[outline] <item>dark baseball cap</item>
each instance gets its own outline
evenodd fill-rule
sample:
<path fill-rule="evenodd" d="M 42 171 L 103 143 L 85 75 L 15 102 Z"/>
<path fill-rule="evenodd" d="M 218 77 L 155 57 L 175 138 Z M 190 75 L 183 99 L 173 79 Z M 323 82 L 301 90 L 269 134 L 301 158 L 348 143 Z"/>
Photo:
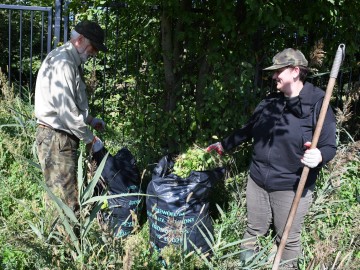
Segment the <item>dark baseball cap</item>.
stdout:
<path fill-rule="evenodd" d="M 288 66 L 302 66 L 306 67 L 308 66 L 308 62 L 303 54 L 300 50 L 292 49 L 293 48 L 288 48 L 276 54 L 272 59 L 273 65 L 266 68 L 263 70 L 275 70 Z"/>
<path fill-rule="evenodd" d="M 81 34 L 90 41 L 91 45 L 95 47 L 97 50 L 105 52 L 109 50 L 107 48 L 104 44 L 104 32 L 102 28 L 100 27 L 98 23 L 91 21 L 85 20 L 80 22 L 76 25 L 74 30 L 80 34 Z"/>

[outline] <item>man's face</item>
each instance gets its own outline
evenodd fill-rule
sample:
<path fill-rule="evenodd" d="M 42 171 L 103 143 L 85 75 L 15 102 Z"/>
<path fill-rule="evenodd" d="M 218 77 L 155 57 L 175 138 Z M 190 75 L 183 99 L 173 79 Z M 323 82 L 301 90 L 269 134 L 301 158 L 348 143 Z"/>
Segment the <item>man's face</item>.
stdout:
<path fill-rule="evenodd" d="M 98 50 L 92 46 L 89 40 L 83 36 L 80 43 L 80 45 L 77 49 L 78 52 L 81 60 L 84 64 L 89 58 L 89 57 L 96 56 Z"/>

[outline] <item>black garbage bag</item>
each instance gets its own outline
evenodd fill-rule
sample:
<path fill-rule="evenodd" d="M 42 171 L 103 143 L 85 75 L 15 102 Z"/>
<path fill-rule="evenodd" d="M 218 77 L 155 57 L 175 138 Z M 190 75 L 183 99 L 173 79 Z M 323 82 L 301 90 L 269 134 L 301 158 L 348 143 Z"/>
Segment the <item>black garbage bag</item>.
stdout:
<path fill-rule="evenodd" d="M 174 174 L 169 173 L 174 164 L 170 156 L 165 156 L 160 161 L 153 171 L 152 179 L 148 185 L 147 190 L 146 205 L 147 213 L 150 229 L 150 243 L 153 249 L 159 251 L 169 244 L 176 245 L 184 251 L 201 250 L 202 253 L 211 255 L 211 249 L 210 245 L 213 233 L 213 227 L 211 219 L 209 215 L 209 203 L 208 199 L 211 189 L 215 183 L 224 177 L 225 169 L 221 168 L 217 168 L 209 171 L 192 171 L 188 177 L 182 178 Z"/>
<path fill-rule="evenodd" d="M 114 157 L 109 153 L 105 165 L 101 174 L 105 182 L 105 186 L 98 186 L 99 190 L 99 193 L 106 192 L 106 195 L 111 195 L 135 193 L 141 193 L 140 174 L 134 157 L 130 151 L 126 148 L 121 148 Z M 141 197 L 137 195 L 129 196 L 113 198 L 107 200 L 108 207 L 102 210 L 103 218 L 114 231 L 114 236 L 123 238 L 129 235 L 133 230 L 136 222 L 137 216 L 140 212 L 142 201 Z M 93 158 L 99 166 L 107 151 L 104 147 L 103 149 L 93 154 Z"/>

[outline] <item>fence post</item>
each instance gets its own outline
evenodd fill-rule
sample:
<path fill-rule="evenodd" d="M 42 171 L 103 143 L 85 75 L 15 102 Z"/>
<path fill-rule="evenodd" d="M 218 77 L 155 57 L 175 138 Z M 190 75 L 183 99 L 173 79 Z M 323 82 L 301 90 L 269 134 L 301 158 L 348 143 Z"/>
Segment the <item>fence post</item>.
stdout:
<path fill-rule="evenodd" d="M 62 0 L 55 0 L 55 9 L 54 28 L 54 48 L 56 48 L 58 44 L 59 41 L 60 43 L 61 24 L 62 16 Z"/>
<path fill-rule="evenodd" d="M 63 11 L 64 22 L 63 25 L 63 41 L 64 43 L 68 41 L 69 23 L 69 9 L 68 4 L 69 6 L 69 0 L 65 0 Z"/>

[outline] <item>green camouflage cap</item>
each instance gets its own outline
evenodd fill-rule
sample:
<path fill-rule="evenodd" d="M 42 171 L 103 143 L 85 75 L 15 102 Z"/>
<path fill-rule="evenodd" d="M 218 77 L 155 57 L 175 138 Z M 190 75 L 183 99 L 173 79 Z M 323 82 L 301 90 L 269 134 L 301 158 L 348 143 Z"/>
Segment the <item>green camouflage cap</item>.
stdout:
<path fill-rule="evenodd" d="M 273 65 L 266 68 L 263 70 L 275 70 L 288 66 L 303 66 L 307 67 L 308 66 L 308 62 L 305 57 L 301 51 L 290 48 L 288 48 L 278 53 L 272 58 Z"/>

